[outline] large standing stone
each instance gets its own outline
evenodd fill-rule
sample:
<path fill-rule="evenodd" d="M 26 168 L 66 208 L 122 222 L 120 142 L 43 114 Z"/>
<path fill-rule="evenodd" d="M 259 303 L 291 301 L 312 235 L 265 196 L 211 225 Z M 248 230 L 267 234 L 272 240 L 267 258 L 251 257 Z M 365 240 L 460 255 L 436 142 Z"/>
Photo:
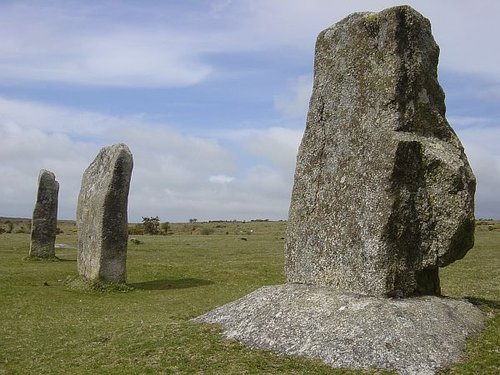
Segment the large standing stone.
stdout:
<path fill-rule="evenodd" d="M 83 175 L 77 210 L 78 242 L 78 273 L 88 281 L 121 282 L 126 282 L 126 258 L 128 235 L 128 219 L 127 215 L 128 197 L 133 161 L 132 155 L 128 147 L 124 144 L 118 144 L 102 148 L 98 155 L 86 170 Z"/>
<path fill-rule="evenodd" d="M 50 258 L 55 257 L 55 242 L 57 230 L 57 217 L 58 199 L 59 183 L 56 181 L 54 173 L 43 169 L 39 172 L 37 197 L 33 213 L 31 232 L 31 240 L 29 256 L 36 258 Z"/>
<path fill-rule="evenodd" d="M 402 374 L 431 374 L 461 358 L 467 336 L 482 329 L 484 317 L 480 310 L 465 300 L 427 296 L 387 299 L 387 295 L 401 296 L 422 293 L 436 294 L 440 291 L 437 268 L 463 256 L 472 245 L 474 179 L 460 144 L 444 117 L 443 94 L 436 80 L 437 48 L 431 36 L 429 22 L 411 8 L 404 6 L 388 9 L 379 13 L 360 13 L 352 15 L 320 34 L 317 44 L 314 87 L 307 127 L 298 157 L 286 244 L 287 284 L 264 287 L 238 300 L 217 308 L 199 317 L 195 321 L 221 324 L 225 335 L 251 348 L 319 358 L 333 367 L 364 369 L 390 369 Z"/>
<path fill-rule="evenodd" d="M 298 154 L 285 246 L 286 270 L 288 282 L 331 286 L 347 291 L 371 295 L 405 296 L 419 294 L 440 294 L 438 269 L 464 256 L 473 245 L 475 180 L 459 140 L 445 118 L 444 94 L 437 80 L 438 48 L 432 36 L 429 21 L 410 7 L 401 6 L 374 13 L 355 13 L 320 33 L 316 42 L 314 84 L 306 128 Z"/>

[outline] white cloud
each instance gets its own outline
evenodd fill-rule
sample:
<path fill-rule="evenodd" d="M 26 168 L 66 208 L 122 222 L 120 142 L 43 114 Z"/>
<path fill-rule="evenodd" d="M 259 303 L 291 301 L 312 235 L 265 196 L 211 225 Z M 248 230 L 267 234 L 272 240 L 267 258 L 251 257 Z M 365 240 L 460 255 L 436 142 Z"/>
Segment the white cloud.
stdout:
<path fill-rule="evenodd" d="M 498 14 L 500 14 L 500 2 L 493 0 L 483 0 L 480 5 L 474 2 L 449 0 L 435 1 L 410 0 L 405 2 L 430 19 L 435 37 L 441 48 L 441 55 L 440 59 L 442 68 L 464 73 L 479 74 L 500 81 L 500 49 L 491 47 L 497 45 L 498 25 Z M 276 46 L 286 46 L 306 51 L 312 55 L 315 38 L 320 31 L 354 12 L 367 11 L 379 11 L 387 7 L 401 5 L 401 0 L 357 0 L 344 2 L 325 0 L 296 1 L 280 0 L 254 0 L 247 2 L 238 2 L 238 11 L 234 10 L 236 16 L 244 12 L 246 16 L 242 20 L 243 33 L 250 36 L 249 44 L 254 46 L 257 42 L 261 48 L 276 48 Z"/>
<path fill-rule="evenodd" d="M 163 220 L 176 221 L 196 217 L 200 219 L 248 219 L 265 217 L 279 219 L 286 217 L 291 186 L 290 178 L 293 168 L 293 161 L 285 161 L 275 152 L 259 155 L 259 161 L 238 165 L 235 156 L 230 149 L 222 147 L 220 140 L 185 135 L 163 124 L 150 123 L 138 117 L 119 117 L 40 104 L 0 98 L 0 171 L 2 178 L 0 189 L 0 216 L 30 216 L 33 208 L 38 172 L 43 168 L 53 171 L 60 183 L 59 204 L 59 218 L 74 218 L 78 193 L 82 174 L 102 146 L 122 142 L 129 146 L 134 156 L 134 166 L 129 201 L 129 215 L 131 221 L 138 221 L 143 216 L 160 216 Z M 293 160 L 295 136 L 286 129 L 269 129 L 269 137 L 262 133 L 254 133 L 275 150 L 286 150 L 285 155 Z M 235 148 L 242 149 L 251 138 L 246 134 L 231 140 Z"/>
<path fill-rule="evenodd" d="M 300 141 L 303 133 L 303 129 L 291 129 L 283 127 L 271 127 L 266 129 L 248 129 L 230 133 L 228 134 L 228 138 L 238 140 L 241 144 L 244 150 L 255 156 L 266 159 L 279 169 L 287 172 L 287 174 L 292 173 L 295 166 L 295 159 Z"/>
<path fill-rule="evenodd" d="M 494 125 L 496 121 L 494 119 L 486 117 L 464 116 L 451 116 L 447 118 L 447 119 L 450 124 L 453 128 L 470 127 L 482 127 L 490 125 Z"/>
<path fill-rule="evenodd" d="M 500 83 L 496 82 L 492 82 L 484 83 L 481 86 L 471 90 L 470 94 L 474 97 L 484 101 L 496 102 L 500 102 Z"/>
<path fill-rule="evenodd" d="M 118 11 L 117 4 L 104 2 L 98 7 L 77 2 L 36 4 L 31 2 L 7 3 L 0 4 L 0 76 L 4 82 L 16 83 L 23 82 L 58 82 L 106 86 L 161 87 L 183 86 L 195 84 L 207 78 L 213 70 L 209 65 L 201 62 L 198 57 L 202 44 L 195 36 L 184 33 L 180 30 L 171 30 L 168 23 L 159 27 L 152 27 L 145 23 L 132 22 L 128 24 L 115 17 L 109 15 Z M 151 8 L 152 16 L 156 10 Z"/>
<path fill-rule="evenodd" d="M 217 184 L 221 184 L 224 185 L 232 182 L 236 179 L 233 177 L 228 176 L 224 175 L 214 175 L 209 177 L 209 182 Z"/>
<path fill-rule="evenodd" d="M 500 2 L 493 0 L 483 0 L 480 4 L 475 2 L 446 0 L 437 2 L 424 2 L 412 1 L 415 7 L 431 20 L 434 35 L 437 42 L 441 47 L 440 64 L 443 69 L 448 69 L 462 73 L 475 74 L 500 80 L 500 70 L 498 62 L 500 61 L 500 52 L 498 48 L 490 48 L 497 45 L 498 25 L 498 14 L 500 14 Z"/>
<path fill-rule="evenodd" d="M 0 188 L 0 215 L 31 216 L 38 173 L 41 168 L 52 170 L 61 184 L 59 217 L 73 219 L 82 173 L 103 145 L 121 142 L 128 143 L 134 156 L 134 166 L 129 203 L 130 221 L 138 221 L 143 216 L 160 216 L 162 220 L 175 221 L 196 217 L 201 220 L 216 219 L 286 218 L 292 185 L 296 153 L 303 131 L 277 127 L 266 129 L 237 131 L 213 139 L 184 135 L 169 127 L 147 122 L 139 117 L 118 117 L 44 105 L 36 103 L 0 99 L 0 173 L 2 177 Z M 478 125 L 457 129 L 478 180 L 477 201 L 477 216 L 498 217 L 500 177 L 500 152 L 496 144 L 500 136 L 500 126 L 482 126 L 479 119 L 465 119 L 461 121 Z M 235 149 L 248 153 L 239 160 L 235 153 Z M 483 119 L 488 125 L 494 120 Z M 71 119 L 76 119 L 77 126 L 71 123 Z"/>
<path fill-rule="evenodd" d="M 246 187 L 251 191 L 256 190 L 262 191 L 267 199 L 282 199 L 286 197 L 288 192 L 291 191 L 292 186 L 291 173 L 286 172 L 293 172 L 293 170 L 279 170 L 275 168 L 259 165 L 261 166 L 256 166 L 250 169 L 245 182 Z"/>
<path fill-rule="evenodd" d="M 274 97 L 274 105 L 277 111 L 285 116 L 295 118 L 305 119 L 308 111 L 309 100 L 310 100 L 312 89 L 312 77 L 309 75 L 302 75 L 297 77 L 290 86 L 288 92 Z"/>
<path fill-rule="evenodd" d="M 474 126 L 462 129 L 458 129 L 457 132 L 463 144 L 470 163 L 477 180 L 476 199 L 476 216 L 484 218 L 499 218 L 500 202 L 500 196 L 498 193 L 500 190 L 500 149 L 497 142 L 500 138 L 500 125 L 497 119 L 496 126 L 488 126 L 495 120 L 489 119 L 485 119 L 482 127 L 480 123 L 476 122 Z"/>
<path fill-rule="evenodd" d="M 187 6 L 179 3 L 139 4 L 132 1 L 119 2 L 103 1 L 98 3 L 78 2 L 3 2 L 0 6 L 0 77 L 3 82 L 59 82 L 91 85 L 129 87 L 167 87 L 193 85 L 209 79 L 216 68 L 207 58 L 207 54 L 265 51 L 270 52 L 288 50 L 296 58 L 312 59 L 315 38 L 320 31 L 355 11 L 376 11 L 401 3 L 396 0 L 363 0 L 344 2 L 333 2 L 328 0 L 293 1 L 287 0 L 250 0 L 246 1 L 217 1 Z M 415 1 L 408 2 L 432 21 L 435 36 L 442 48 L 441 65 L 446 69 L 500 79 L 500 50 L 486 47 L 497 45 L 497 16 L 500 12 L 500 3 L 492 0 L 484 0 L 480 6 L 472 2 L 444 0 L 437 2 Z"/>

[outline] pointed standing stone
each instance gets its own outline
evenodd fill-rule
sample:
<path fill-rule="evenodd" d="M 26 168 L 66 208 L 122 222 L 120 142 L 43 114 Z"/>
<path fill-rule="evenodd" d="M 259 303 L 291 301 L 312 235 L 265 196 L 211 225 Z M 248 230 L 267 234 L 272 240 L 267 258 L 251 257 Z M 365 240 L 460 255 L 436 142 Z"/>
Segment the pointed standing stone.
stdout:
<path fill-rule="evenodd" d="M 31 240 L 29 256 L 36 258 L 50 258 L 55 257 L 55 242 L 57 230 L 57 217 L 58 199 L 59 183 L 55 180 L 55 176 L 52 172 L 42 169 L 39 174 L 38 181 L 38 188 L 36 201 L 32 219 L 31 236 Z"/>
<path fill-rule="evenodd" d="M 132 154 L 126 144 L 116 144 L 102 149 L 84 173 L 78 200 L 77 215 L 78 239 L 78 273 L 87 280 L 93 282 L 98 281 L 120 283 L 126 281 L 126 258 L 128 235 L 128 218 L 127 213 L 129 189 L 133 164 Z"/>
<path fill-rule="evenodd" d="M 341 290 L 369 295 L 400 296 L 440 293 L 438 269 L 464 256 L 473 245 L 475 180 L 461 144 L 445 117 L 444 93 L 436 79 L 439 49 L 432 36 L 429 21 L 409 6 L 389 8 L 379 13 L 355 13 L 320 33 L 316 42 L 314 83 L 306 127 L 298 155 L 285 246 L 285 268 L 289 282 L 335 287 Z"/>

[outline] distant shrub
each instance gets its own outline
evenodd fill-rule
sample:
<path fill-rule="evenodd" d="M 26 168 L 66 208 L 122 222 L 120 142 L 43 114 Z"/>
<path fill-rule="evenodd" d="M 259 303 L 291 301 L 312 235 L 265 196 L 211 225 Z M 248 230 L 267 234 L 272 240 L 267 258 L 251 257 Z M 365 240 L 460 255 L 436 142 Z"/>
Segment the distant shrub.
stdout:
<path fill-rule="evenodd" d="M 186 224 L 188 223 L 184 224 L 179 228 L 180 232 L 185 233 L 194 234 L 197 230 L 199 227 L 199 225 L 197 224 Z"/>
<path fill-rule="evenodd" d="M 17 225 L 12 228 L 13 229 L 7 228 L 11 231 L 8 233 L 23 234 L 29 234 L 31 233 L 31 229 L 22 224 L 21 225 Z"/>
<path fill-rule="evenodd" d="M 205 235 L 209 235 L 214 233 L 216 231 L 212 228 L 202 228 L 200 232 L 200 234 Z"/>
<path fill-rule="evenodd" d="M 6 226 L 7 226 L 6 233 L 12 233 L 14 225 L 10 220 L 5 222 Z"/>
<path fill-rule="evenodd" d="M 128 231 L 129 235 L 143 235 L 144 233 L 144 228 L 142 224 L 136 224 L 135 226 L 131 227 L 128 228 Z"/>
<path fill-rule="evenodd" d="M 165 222 L 161 224 L 161 228 L 162 234 L 168 234 L 170 230 L 170 224 L 169 222 Z"/>
<path fill-rule="evenodd" d="M 60 228 L 58 226 L 56 229 L 56 233 L 57 235 L 62 234 L 65 232 Z"/>
<path fill-rule="evenodd" d="M 160 233 L 160 220 L 158 216 L 154 217 L 144 217 L 142 218 L 143 222 L 144 232 L 145 234 L 156 235 Z"/>

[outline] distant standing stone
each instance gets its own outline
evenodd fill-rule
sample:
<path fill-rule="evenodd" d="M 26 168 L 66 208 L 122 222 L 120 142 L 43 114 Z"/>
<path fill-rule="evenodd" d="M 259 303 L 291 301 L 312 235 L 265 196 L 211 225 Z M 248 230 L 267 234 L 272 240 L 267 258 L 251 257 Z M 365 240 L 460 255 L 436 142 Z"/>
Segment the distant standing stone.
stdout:
<path fill-rule="evenodd" d="M 432 36 L 430 22 L 420 14 L 408 6 L 389 8 L 379 13 L 355 13 L 320 33 L 316 42 L 314 83 L 305 133 L 298 153 L 285 247 L 286 274 L 289 282 L 328 286 L 349 292 L 373 295 L 404 297 L 414 295 L 440 293 L 438 269 L 462 258 L 473 245 L 475 179 L 459 140 L 445 118 L 444 94 L 437 80 L 437 69 L 439 49 Z"/>
<path fill-rule="evenodd" d="M 48 258 L 55 257 L 55 242 L 57 230 L 57 215 L 58 201 L 59 183 L 56 181 L 54 173 L 43 169 L 39 172 L 38 183 L 38 187 L 37 196 L 32 218 L 31 237 L 29 256 L 36 258 Z"/>
<path fill-rule="evenodd" d="M 78 273 L 87 280 L 93 282 L 98 281 L 120 283 L 126 281 L 126 259 L 128 236 L 128 218 L 127 213 L 129 189 L 133 164 L 132 154 L 126 144 L 118 144 L 102 148 L 98 155 L 86 170 L 83 175 L 77 210 L 78 244 Z"/>

